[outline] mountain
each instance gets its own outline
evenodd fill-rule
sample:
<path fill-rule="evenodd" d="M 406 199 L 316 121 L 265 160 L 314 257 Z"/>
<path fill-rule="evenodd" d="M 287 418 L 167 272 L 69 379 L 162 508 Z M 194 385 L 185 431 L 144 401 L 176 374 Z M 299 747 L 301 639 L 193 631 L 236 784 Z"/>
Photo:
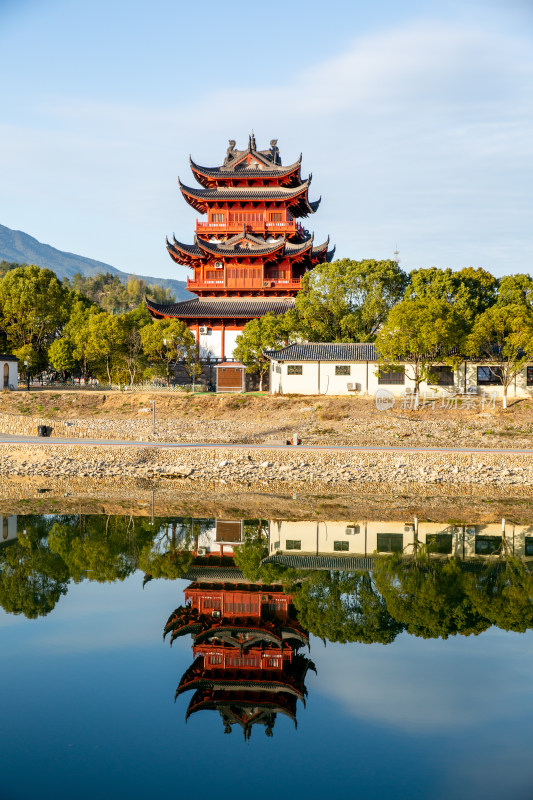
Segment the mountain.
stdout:
<path fill-rule="evenodd" d="M 85 276 L 90 276 L 108 272 L 118 277 L 122 282 L 126 282 L 132 274 L 121 271 L 110 265 L 90 258 L 59 250 L 49 245 L 41 243 L 33 237 L 21 231 L 16 231 L 0 224 L 0 260 L 37 265 L 42 268 L 48 268 L 55 272 L 59 279 L 65 277 L 70 278 L 78 272 Z M 177 301 L 190 299 L 195 296 L 186 290 L 186 282 L 171 279 L 157 278 L 144 275 L 136 275 L 136 277 L 144 280 L 148 283 L 155 284 L 171 289 L 174 293 Z"/>

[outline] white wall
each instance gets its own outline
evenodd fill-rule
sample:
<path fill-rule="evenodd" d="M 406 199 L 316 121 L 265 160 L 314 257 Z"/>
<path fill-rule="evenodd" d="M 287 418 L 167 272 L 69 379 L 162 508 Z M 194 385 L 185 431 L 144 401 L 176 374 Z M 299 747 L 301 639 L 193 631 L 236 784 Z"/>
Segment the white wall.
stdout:
<path fill-rule="evenodd" d="M 405 555 L 412 555 L 415 536 L 413 519 L 400 519 L 395 521 L 360 520 L 319 522 L 315 521 L 271 521 L 269 527 L 269 554 L 273 555 L 279 552 L 283 554 L 326 555 L 373 555 L 378 549 L 378 534 L 399 534 L 403 537 L 401 542 Z M 466 522 L 456 525 L 442 523 L 418 522 L 418 541 L 422 544 L 426 543 L 428 536 L 441 533 L 452 534 L 452 551 L 450 555 L 461 559 L 475 556 L 476 537 L 485 536 L 501 537 L 503 524 L 499 521 L 494 523 L 471 525 Z M 507 521 L 505 528 L 507 542 L 517 556 L 524 556 L 526 537 L 533 537 L 533 526 L 515 526 Z M 300 549 L 288 549 L 286 543 L 291 540 L 301 543 Z M 335 549 L 335 542 L 344 542 L 347 550 Z"/>
<path fill-rule="evenodd" d="M 406 389 L 414 391 L 414 380 L 410 377 L 412 370 L 407 364 L 403 384 L 380 384 L 378 380 L 379 366 L 377 362 L 278 362 L 272 361 L 270 367 L 270 392 L 286 394 L 333 395 L 375 395 L 378 389 L 385 389 L 396 397 L 403 395 Z M 420 383 L 420 392 L 430 397 L 447 397 L 459 390 L 463 392 L 465 385 L 465 369 L 462 363 L 454 372 L 454 385 L 450 387 L 431 386 L 424 382 Z M 468 363 L 466 373 L 466 387 L 475 389 L 478 395 L 488 397 L 495 394 L 498 398 L 503 395 L 503 386 L 477 386 L 477 363 Z M 533 396 L 533 386 L 526 387 L 527 374 L 526 365 L 516 379 L 508 390 L 509 397 L 518 396 Z M 340 365 L 350 367 L 350 375 L 335 375 L 335 367 Z M 288 375 L 288 367 L 296 364 L 302 367 L 302 375 Z M 359 384 L 359 389 L 355 391 L 348 389 L 348 384 Z"/>
<path fill-rule="evenodd" d="M 15 390 L 18 386 L 18 361 L 0 361 L 0 388 L 3 388 L 4 384 L 4 366 L 7 362 L 9 370 L 9 385 L 12 385 Z"/>
<path fill-rule="evenodd" d="M 211 328 L 208 328 L 208 334 L 199 334 L 199 354 L 200 358 L 220 358 L 222 350 L 221 344 L 222 340 L 222 331 Z"/>

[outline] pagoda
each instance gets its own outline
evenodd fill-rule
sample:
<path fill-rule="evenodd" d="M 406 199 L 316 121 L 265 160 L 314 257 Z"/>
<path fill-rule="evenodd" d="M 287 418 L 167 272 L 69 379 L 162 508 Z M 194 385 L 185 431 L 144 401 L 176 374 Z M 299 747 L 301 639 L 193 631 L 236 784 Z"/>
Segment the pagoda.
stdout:
<path fill-rule="evenodd" d="M 311 660 L 297 652 L 301 647 L 309 645 L 309 637 L 297 620 L 291 598 L 284 593 L 281 586 L 243 583 L 196 581 L 185 590 L 185 605 L 178 608 L 169 616 L 163 635 L 171 634 L 171 644 L 178 636 L 192 635 L 194 661 L 181 678 L 175 694 L 175 699 L 186 691 L 193 691 L 186 714 L 186 720 L 194 713 L 204 710 L 218 710 L 226 733 L 231 733 L 234 725 L 242 730 L 245 740 L 249 739 L 254 725 L 264 726 L 266 735 L 271 737 L 278 712 L 288 717 L 296 724 L 296 708 L 298 699 L 305 704 L 306 691 L 305 680 L 307 671 L 315 668 Z"/>
<path fill-rule="evenodd" d="M 231 139 L 223 164 L 216 167 L 203 167 L 190 160 L 191 171 L 201 188 L 194 188 L 179 182 L 180 190 L 187 203 L 207 218 L 197 222 L 193 245 L 185 244 L 175 238 L 166 244 L 169 254 L 176 263 L 186 265 L 192 272 L 186 287 L 197 298 L 163 306 L 146 300 L 147 307 L 154 318 L 179 318 L 195 333 L 201 357 L 231 358 L 237 336 L 248 322 L 269 312 L 280 314 L 292 307 L 304 274 L 318 264 L 331 260 L 335 249 L 328 250 L 328 241 L 315 246 L 313 237 L 300 221 L 316 211 L 321 200 L 310 201 L 308 197 L 311 175 L 303 181 L 301 174 L 301 157 L 288 167 L 282 165 L 276 140 L 272 140 L 268 150 L 257 150 L 253 133 L 245 150 L 237 150 L 235 141 Z"/>

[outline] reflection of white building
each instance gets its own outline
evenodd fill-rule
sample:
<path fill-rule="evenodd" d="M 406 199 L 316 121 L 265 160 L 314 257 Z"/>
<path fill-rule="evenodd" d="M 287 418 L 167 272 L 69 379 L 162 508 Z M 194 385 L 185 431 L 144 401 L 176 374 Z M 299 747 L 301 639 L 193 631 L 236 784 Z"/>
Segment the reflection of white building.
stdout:
<path fill-rule="evenodd" d="M 407 556 L 413 553 L 415 541 L 430 548 L 432 552 L 445 556 L 453 556 L 462 559 L 478 556 L 487 556 L 499 553 L 502 545 L 502 530 L 505 529 L 505 538 L 509 551 L 520 557 L 533 556 L 533 526 L 517 526 L 511 523 L 501 522 L 475 525 L 420 522 L 413 520 L 383 521 L 271 521 L 269 528 L 269 556 L 299 555 L 308 556 L 338 555 L 367 556 L 383 553 L 402 552 Z"/>
<path fill-rule="evenodd" d="M 234 551 L 235 546 L 240 545 L 243 539 L 243 534 L 244 522 L 241 520 L 229 520 L 217 519 L 212 521 L 212 526 L 198 535 L 196 543 L 196 555 L 232 555 Z"/>
<path fill-rule="evenodd" d="M 14 540 L 17 538 L 17 515 L 12 515 L 8 516 L 2 515 L 0 518 L 0 545 Z"/>

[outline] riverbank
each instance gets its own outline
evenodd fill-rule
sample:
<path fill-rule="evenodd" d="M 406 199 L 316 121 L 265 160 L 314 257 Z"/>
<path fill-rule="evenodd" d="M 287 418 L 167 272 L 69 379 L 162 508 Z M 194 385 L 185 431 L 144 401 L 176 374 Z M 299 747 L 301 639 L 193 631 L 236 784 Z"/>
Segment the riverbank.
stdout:
<path fill-rule="evenodd" d="M 451 494 L 474 493 L 491 497 L 518 496 L 533 496 L 533 455 L 514 452 L 473 453 L 453 452 L 377 452 L 353 451 L 257 448 L 207 447 L 167 448 L 134 446 L 114 447 L 110 445 L 34 443 L 11 443 L 0 445 L 0 472 L 2 484 L 8 484 L 16 478 L 43 478 L 52 483 L 77 479 L 162 480 L 189 487 L 200 493 L 212 491 L 249 491 L 270 493 L 347 494 L 390 488 L 391 493 L 422 494 L 437 487 Z"/>
<path fill-rule="evenodd" d="M 134 478 L 59 478 L 55 480 L 37 476 L 31 477 L 0 478 L 0 507 L 2 515 L 17 514 L 122 514 L 148 517 L 191 516 L 202 518 L 240 519 L 331 520 L 355 520 L 412 521 L 413 517 L 434 522 L 480 524 L 497 522 L 503 517 L 517 524 L 533 524 L 532 498 L 529 494 L 495 493 L 463 488 L 460 492 L 450 493 L 441 486 L 426 487 L 422 493 L 408 491 L 407 487 L 367 486 L 342 494 L 313 494 L 306 492 L 247 491 L 233 487 L 229 493 L 226 485 L 214 486 L 207 492 L 198 491 L 191 483 L 177 484 L 175 480 Z"/>
<path fill-rule="evenodd" d="M 0 393 L 0 433 L 35 435 L 39 424 L 51 425 L 55 437 L 164 441 L 260 444 L 288 439 L 296 432 L 304 444 L 367 446 L 533 448 L 533 400 L 512 401 L 505 412 L 499 407 L 482 409 L 474 397 L 457 401 L 457 407 L 445 407 L 438 399 L 417 410 L 399 407 L 379 413 L 372 398 L 350 397 L 315 397 L 252 395 L 198 395 L 157 392 L 139 393 L 42 390 L 28 393 L 20 391 Z M 156 408 L 155 433 L 153 433 L 152 400 Z"/>

